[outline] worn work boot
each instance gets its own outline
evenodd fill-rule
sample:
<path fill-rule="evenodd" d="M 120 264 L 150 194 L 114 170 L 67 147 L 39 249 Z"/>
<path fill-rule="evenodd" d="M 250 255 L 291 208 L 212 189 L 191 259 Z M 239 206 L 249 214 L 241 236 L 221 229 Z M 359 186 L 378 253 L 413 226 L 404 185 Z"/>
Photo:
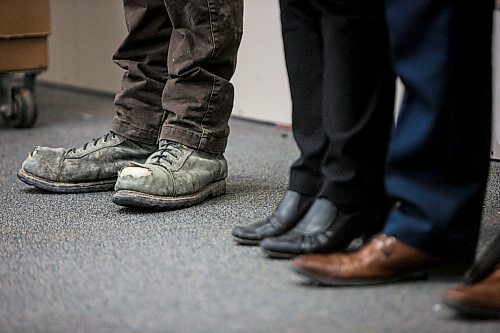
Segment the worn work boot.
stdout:
<path fill-rule="evenodd" d="M 131 161 L 144 162 L 150 154 L 155 151 L 157 146 L 145 144 L 127 139 L 117 134 L 110 132 L 98 139 L 94 139 L 80 147 L 67 150 L 62 148 L 37 147 L 29 155 L 18 172 L 18 177 L 27 184 L 49 191 L 63 193 L 73 193 L 103 191 L 113 189 L 119 171 Z"/>
<path fill-rule="evenodd" d="M 159 149 L 149 157 L 144 164 L 133 163 L 121 171 L 115 186 L 116 192 L 113 197 L 113 202 L 119 205 L 130 207 L 161 209 L 173 209 L 191 206 L 199 203 L 210 197 L 215 197 L 225 194 L 227 171 L 227 163 L 222 154 L 214 154 L 190 148 L 182 144 L 166 140 L 161 140 Z"/>

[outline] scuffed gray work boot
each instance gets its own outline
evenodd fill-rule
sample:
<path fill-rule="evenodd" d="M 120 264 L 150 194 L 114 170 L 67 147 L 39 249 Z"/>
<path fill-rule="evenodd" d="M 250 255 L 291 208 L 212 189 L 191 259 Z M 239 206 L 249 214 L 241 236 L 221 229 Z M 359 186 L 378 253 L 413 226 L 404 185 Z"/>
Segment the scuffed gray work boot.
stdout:
<path fill-rule="evenodd" d="M 117 134 L 110 132 L 98 139 L 94 139 L 80 147 L 67 150 L 62 148 L 37 147 L 29 155 L 18 172 L 18 177 L 27 184 L 49 191 L 61 193 L 73 193 L 103 191 L 113 189 L 119 171 L 132 161 L 144 162 L 150 154 L 156 150 L 158 146 L 141 143 L 127 139 Z"/>
<path fill-rule="evenodd" d="M 133 163 L 121 171 L 115 186 L 116 191 L 113 197 L 113 202 L 119 205 L 130 207 L 161 209 L 172 209 L 191 206 L 199 203 L 210 197 L 216 197 L 225 194 L 227 171 L 227 163 L 222 154 L 213 154 L 190 148 L 182 144 L 162 139 L 158 150 L 150 156 L 144 164 Z"/>

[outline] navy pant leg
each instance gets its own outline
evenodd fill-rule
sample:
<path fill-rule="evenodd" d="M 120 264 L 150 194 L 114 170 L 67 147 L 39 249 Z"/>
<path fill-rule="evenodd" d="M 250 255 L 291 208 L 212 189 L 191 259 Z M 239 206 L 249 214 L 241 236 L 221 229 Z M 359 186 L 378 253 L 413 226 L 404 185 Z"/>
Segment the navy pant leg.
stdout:
<path fill-rule="evenodd" d="M 467 260 L 473 259 L 477 240 L 489 164 L 491 109 L 491 40 L 493 0 L 480 0 L 473 2 L 462 0 L 387 0 L 386 13 L 395 72 L 404 82 L 406 91 L 397 126 L 393 134 L 387 160 L 386 185 L 388 195 L 401 202 L 390 214 L 383 232 L 392 235 L 412 246 L 433 254 Z"/>

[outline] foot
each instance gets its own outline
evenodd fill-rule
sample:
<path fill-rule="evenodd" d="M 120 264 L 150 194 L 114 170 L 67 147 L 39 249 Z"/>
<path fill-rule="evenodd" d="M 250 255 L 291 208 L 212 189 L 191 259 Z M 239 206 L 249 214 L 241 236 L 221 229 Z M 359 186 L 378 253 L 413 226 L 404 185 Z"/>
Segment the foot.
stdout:
<path fill-rule="evenodd" d="M 67 150 L 62 148 L 37 147 L 29 155 L 18 172 L 18 177 L 25 183 L 48 191 L 64 193 L 72 193 L 102 191 L 113 189 L 119 171 L 131 161 L 142 162 L 156 149 L 156 145 L 149 145 L 133 141 L 111 132 L 98 139 L 94 139 L 80 147 Z"/>
<path fill-rule="evenodd" d="M 162 209 L 173 209 L 191 206 L 199 203 L 210 197 L 215 197 L 225 194 L 227 171 L 227 163 L 222 154 L 213 154 L 190 148 L 182 144 L 162 139 L 158 150 L 149 157 L 144 164 L 134 163 L 120 171 L 115 187 L 116 192 L 113 197 L 113 203 L 129 207 Z"/>
<path fill-rule="evenodd" d="M 443 297 L 443 303 L 448 306 L 457 311 L 458 313 L 467 317 L 486 318 L 500 318 L 500 269 L 497 269 L 483 280 L 475 284 L 455 287 L 448 290 Z"/>
<path fill-rule="evenodd" d="M 257 245 L 265 238 L 278 236 L 283 234 L 295 226 L 297 222 L 301 219 L 308 209 L 315 198 L 293 191 L 287 191 L 283 199 L 272 214 L 260 221 L 249 225 L 235 227 L 232 231 L 232 235 L 235 241 L 241 244 L 250 245 Z"/>
<path fill-rule="evenodd" d="M 334 286 L 345 286 L 368 285 L 423 279 L 427 277 L 426 269 L 439 263 L 437 259 L 415 248 L 409 246 L 392 237 L 382 234 L 375 237 L 368 243 L 355 252 L 347 253 L 337 253 L 329 255 L 305 255 L 295 258 L 292 263 L 293 269 L 298 273 L 321 285 Z"/>
<path fill-rule="evenodd" d="M 268 256 L 278 258 L 291 258 L 300 254 L 315 253 L 324 253 L 344 250 L 350 244 L 352 240 L 373 229 L 378 216 L 374 209 L 348 208 L 339 208 L 330 201 L 324 198 L 317 198 L 304 216 L 293 229 L 282 235 L 277 237 L 266 238 L 260 244 L 263 250 Z"/>

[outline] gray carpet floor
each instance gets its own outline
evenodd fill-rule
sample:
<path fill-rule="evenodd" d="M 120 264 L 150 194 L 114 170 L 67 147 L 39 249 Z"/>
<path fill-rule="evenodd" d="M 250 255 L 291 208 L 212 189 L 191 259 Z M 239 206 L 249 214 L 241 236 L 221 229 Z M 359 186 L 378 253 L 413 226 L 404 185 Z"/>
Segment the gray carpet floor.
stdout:
<path fill-rule="evenodd" d="M 27 154 L 36 145 L 70 147 L 79 145 L 106 132 L 113 116 L 112 97 L 73 92 L 42 86 L 39 90 L 40 117 L 35 127 L 26 130 L 0 129 L 0 332 L 455 332 L 500 332 L 500 322 L 462 320 L 440 305 L 440 296 L 446 288 L 459 282 L 460 278 L 437 278 L 426 281 L 371 287 L 347 288 L 320 288 L 308 286 L 292 272 L 288 261 L 266 259 L 258 248 L 234 245 L 229 233 L 233 226 L 257 220 L 272 211 L 286 189 L 288 166 L 298 154 L 290 130 L 236 119 L 231 120 L 231 133 L 226 156 L 230 166 L 227 195 L 188 209 L 168 212 L 139 212 L 117 206 L 111 202 L 112 192 L 61 195 L 47 193 L 27 186 L 17 180 L 16 173 Z M 480 250 L 500 230 L 499 165 L 493 164 L 481 235 Z"/>

